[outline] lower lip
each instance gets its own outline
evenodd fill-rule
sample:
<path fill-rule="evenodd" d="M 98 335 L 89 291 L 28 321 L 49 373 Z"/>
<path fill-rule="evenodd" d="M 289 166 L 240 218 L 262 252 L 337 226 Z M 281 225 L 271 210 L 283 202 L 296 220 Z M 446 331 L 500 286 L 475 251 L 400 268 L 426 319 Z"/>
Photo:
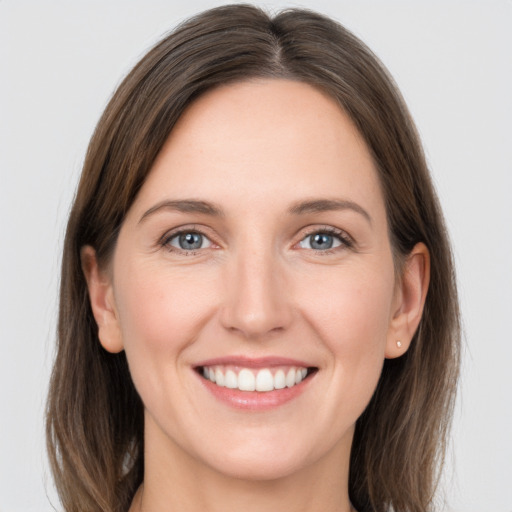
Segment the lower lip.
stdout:
<path fill-rule="evenodd" d="M 253 411 L 263 411 L 276 408 L 292 400 L 302 394 L 307 387 L 314 376 L 310 375 L 304 380 L 290 388 L 286 388 L 266 392 L 248 391 L 244 391 L 218 386 L 205 378 L 198 374 L 198 377 L 207 390 L 213 394 L 220 401 L 234 408 Z"/>

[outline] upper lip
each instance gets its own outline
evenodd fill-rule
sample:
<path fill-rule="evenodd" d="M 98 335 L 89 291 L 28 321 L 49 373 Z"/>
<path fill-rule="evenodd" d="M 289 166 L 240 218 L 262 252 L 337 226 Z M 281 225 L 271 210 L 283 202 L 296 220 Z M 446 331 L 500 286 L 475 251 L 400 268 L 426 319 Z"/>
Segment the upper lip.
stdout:
<path fill-rule="evenodd" d="M 197 367 L 229 365 L 238 366 L 249 368 L 267 368 L 275 366 L 291 366 L 308 368 L 314 366 L 309 363 L 304 361 L 287 357 L 271 356 L 253 358 L 245 356 L 225 356 L 223 357 L 217 357 L 202 361 L 195 365 Z"/>

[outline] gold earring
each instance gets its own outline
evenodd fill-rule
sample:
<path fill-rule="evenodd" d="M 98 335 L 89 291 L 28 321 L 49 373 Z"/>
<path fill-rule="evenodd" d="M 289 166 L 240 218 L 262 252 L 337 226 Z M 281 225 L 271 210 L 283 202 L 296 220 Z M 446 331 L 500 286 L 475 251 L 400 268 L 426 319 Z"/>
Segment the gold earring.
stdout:
<path fill-rule="evenodd" d="M 401 348 L 402 344 L 401 341 L 397 341 L 396 343 L 398 348 Z"/>

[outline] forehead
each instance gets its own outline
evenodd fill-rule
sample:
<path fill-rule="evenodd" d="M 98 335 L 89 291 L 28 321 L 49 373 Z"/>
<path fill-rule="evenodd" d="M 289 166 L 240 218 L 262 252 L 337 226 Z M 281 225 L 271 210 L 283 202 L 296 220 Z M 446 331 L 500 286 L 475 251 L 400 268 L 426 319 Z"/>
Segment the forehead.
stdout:
<path fill-rule="evenodd" d="M 207 195 L 207 199 L 220 204 L 227 202 L 230 197 L 260 199 L 265 202 L 270 194 L 278 193 L 282 203 L 294 201 L 300 196 L 338 196 L 351 195 L 350 199 L 369 203 L 382 202 L 375 166 L 364 141 L 352 122 L 335 101 L 319 90 L 307 84 L 288 80 L 254 80 L 220 87 L 208 92 L 195 101 L 183 114 L 174 128 L 155 162 L 138 200 L 148 202 L 160 200 L 164 194 L 188 198 Z"/>

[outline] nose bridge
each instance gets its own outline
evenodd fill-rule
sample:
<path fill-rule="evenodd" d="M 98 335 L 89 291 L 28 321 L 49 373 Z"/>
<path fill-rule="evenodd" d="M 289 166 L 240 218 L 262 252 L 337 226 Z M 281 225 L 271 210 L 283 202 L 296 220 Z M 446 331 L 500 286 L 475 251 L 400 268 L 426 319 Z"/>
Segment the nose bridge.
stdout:
<path fill-rule="evenodd" d="M 268 240 L 257 240 L 253 238 L 242 244 L 234 251 L 230 262 L 227 280 L 227 293 L 222 315 L 224 326 L 230 330 L 238 332 L 249 338 L 261 337 L 269 333 L 285 329 L 290 321 L 291 315 L 290 304 L 283 265 L 275 251 L 274 244 Z"/>

